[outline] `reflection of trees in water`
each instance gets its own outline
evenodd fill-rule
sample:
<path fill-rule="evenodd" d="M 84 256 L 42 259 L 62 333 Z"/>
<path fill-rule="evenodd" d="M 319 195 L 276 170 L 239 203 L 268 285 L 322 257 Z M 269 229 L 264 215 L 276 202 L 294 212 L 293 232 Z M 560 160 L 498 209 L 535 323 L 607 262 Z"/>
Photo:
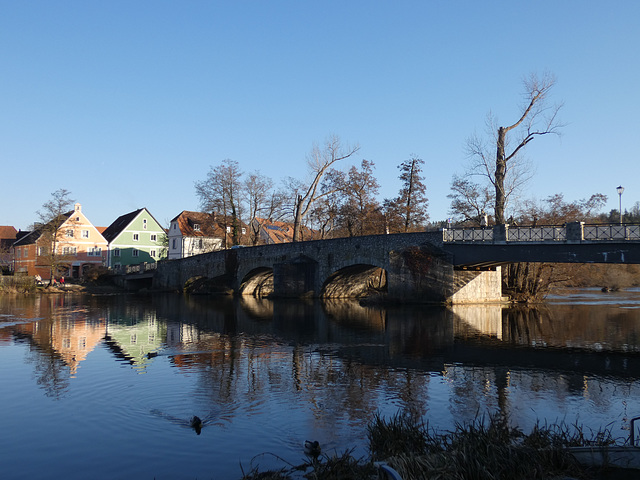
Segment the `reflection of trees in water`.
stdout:
<path fill-rule="evenodd" d="M 69 369 L 65 364 L 63 360 L 57 356 L 54 352 L 45 350 L 35 345 L 31 345 L 25 364 L 26 363 L 33 365 L 33 374 L 37 384 L 44 390 L 46 396 L 56 398 L 61 398 L 65 394 L 69 387 Z"/>
<path fill-rule="evenodd" d="M 198 388 L 196 395 L 206 398 L 212 407 L 217 406 L 230 415 L 239 404 L 249 416 L 255 407 L 258 412 L 266 398 L 286 396 L 291 403 L 287 408 L 309 408 L 313 413 L 314 418 L 323 429 L 333 424 L 340 425 L 346 417 L 363 425 L 380 409 L 380 396 L 385 396 L 398 408 L 420 415 L 427 411 L 429 376 L 410 369 L 395 370 L 361 363 L 352 358 L 340 358 L 338 346 L 319 346 L 284 343 L 273 337 L 236 335 L 205 334 L 200 337 L 200 347 L 206 347 L 208 352 L 172 356 L 173 363 L 185 372 L 198 373 Z"/>

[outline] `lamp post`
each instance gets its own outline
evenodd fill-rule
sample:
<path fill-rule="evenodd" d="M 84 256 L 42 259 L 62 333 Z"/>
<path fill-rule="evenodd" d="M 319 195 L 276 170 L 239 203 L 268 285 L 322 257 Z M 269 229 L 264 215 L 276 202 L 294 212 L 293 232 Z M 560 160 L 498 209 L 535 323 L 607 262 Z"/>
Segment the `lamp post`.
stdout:
<path fill-rule="evenodd" d="M 619 221 L 621 226 L 622 224 L 622 217 L 621 200 L 622 194 L 624 191 L 624 187 L 620 186 L 619 185 L 616 189 L 619 196 Z"/>

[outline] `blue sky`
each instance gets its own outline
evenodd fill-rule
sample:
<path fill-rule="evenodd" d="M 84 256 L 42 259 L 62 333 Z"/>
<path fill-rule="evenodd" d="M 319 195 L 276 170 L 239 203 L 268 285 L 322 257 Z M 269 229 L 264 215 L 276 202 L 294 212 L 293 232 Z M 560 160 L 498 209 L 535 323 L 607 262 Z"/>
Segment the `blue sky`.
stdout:
<path fill-rule="evenodd" d="M 313 146 L 334 134 L 362 148 L 352 164 L 365 159 L 375 162 L 382 197 L 393 197 L 400 188 L 397 165 L 414 154 L 424 160 L 430 220 L 447 219 L 451 178 L 466 166 L 465 141 L 474 132 L 482 133 L 489 110 L 505 125 L 515 120 L 521 103 L 522 79 L 531 72 L 552 72 L 557 78 L 551 101 L 565 103 L 560 116 L 565 125 L 562 136 L 535 139 L 525 153 L 537 170 L 526 196 L 541 199 L 560 192 L 571 201 L 602 193 L 610 197 L 606 210 L 619 206 L 615 186 L 624 185 L 623 208 L 639 201 L 640 152 L 635 145 L 640 133 L 640 2 L 552 1 L 521 2 L 435 1 L 129 1 L 70 1 L 0 0 L 0 160 L 2 164 L 0 224 L 25 229 L 37 219 L 36 213 L 56 189 L 67 188 L 94 225 L 107 226 L 118 216 L 144 206 L 163 224 L 182 211 L 199 209 L 193 183 L 204 179 L 210 167 L 228 158 L 237 161 L 246 173 L 257 170 L 278 182 L 286 177 L 306 178 L 305 158 Z"/>

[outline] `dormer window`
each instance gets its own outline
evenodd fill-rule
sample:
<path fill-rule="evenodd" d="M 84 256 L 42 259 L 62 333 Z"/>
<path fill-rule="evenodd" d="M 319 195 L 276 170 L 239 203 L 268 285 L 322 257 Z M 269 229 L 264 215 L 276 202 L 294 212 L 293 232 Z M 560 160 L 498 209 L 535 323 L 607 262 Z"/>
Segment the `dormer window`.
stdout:
<path fill-rule="evenodd" d="M 201 229 L 200 224 L 196 224 L 198 223 L 194 224 L 194 230 L 196 231 L 200 231 Z"/>

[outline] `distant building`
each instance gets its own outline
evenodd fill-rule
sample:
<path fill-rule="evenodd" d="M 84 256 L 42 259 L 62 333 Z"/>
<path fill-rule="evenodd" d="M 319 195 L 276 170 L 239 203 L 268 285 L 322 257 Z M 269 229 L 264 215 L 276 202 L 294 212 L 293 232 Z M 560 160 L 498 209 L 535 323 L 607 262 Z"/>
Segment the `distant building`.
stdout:
<path fill-rule="evenodd" d="M 54 270 L 54 275 L 75 278 L 81 278 L 90 267 L 103 266 L 106 262 L 107 242 L 96 227 L 90 222 L 82 212 L 81 204 L 76 203 L 73 210 L 62 215 L 62 223 L 56 232 L 51 232 L 49 228 L 53 223 L 37 226 L 32 232 L 18 232 L 16 241 L 12 245 L 15 272 L 33 276 L 38 275 L 46 280 L 50 279 L 52 265 Z"/>
<path fill-rule="evenodd" d="M 256 217 L 251 223 L 252 233 L 258 235 L 258 244 L 273 244 L 288 243 L 293 241 L 293 236 L 294 228 L 292 223 L 276 221 Z M 301 229 L 301 240 L 311 240 L 315 238 L 315 231 L 303 226 Z"/>
<path fill-rule="evenodd" d="M 142 263 L 152 263 L 167 257 L 167 236 L 165 230 L 146 208 L 142 208 L 118 217 L 109 227 L 104 230 L 103 235 L 108 244 L 107 267 L 117 270 L 126 265 L 134 265 Z"/>

